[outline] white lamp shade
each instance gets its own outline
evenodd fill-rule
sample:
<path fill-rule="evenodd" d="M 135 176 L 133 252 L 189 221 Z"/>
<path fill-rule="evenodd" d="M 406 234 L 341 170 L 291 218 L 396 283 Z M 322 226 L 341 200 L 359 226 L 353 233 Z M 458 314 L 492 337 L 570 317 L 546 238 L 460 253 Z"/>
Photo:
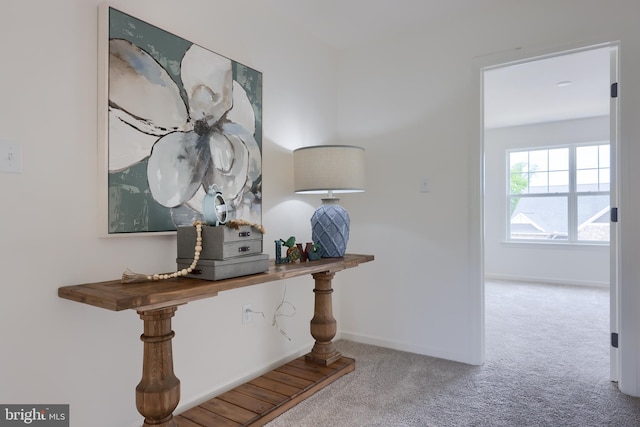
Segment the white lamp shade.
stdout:
<path fill-rule="evenodd" d="M 301 148 L 294 150 L 294 185 L 296 193 L 320 194 L 329 191 L 337 193 L 360 192 L 365 191 L 364 149 L 360 147 L 341 145 L 324 145 Z"/>

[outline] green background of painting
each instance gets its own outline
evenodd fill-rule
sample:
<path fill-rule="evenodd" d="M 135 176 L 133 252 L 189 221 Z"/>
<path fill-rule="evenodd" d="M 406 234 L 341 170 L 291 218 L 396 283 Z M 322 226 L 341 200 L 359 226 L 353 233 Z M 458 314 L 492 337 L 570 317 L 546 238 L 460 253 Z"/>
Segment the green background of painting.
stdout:
<path fill-rule="evenodd" d="M 108 229 L 110 234 L 171 231 L 176 229 L 171 216 L 171 209 L 158 204 L 153 198 L 148 186 L 146 170 L 148 157 L 138 163 L 118 172 L 108 173 Z M 182 56 L 193 43 L 113 8 L 109 8 L 109 39 L 124 39 L 139 47 L 152 56 L 168 73 L 177 85 L 187 106 L 187 97 L 180 77 Z M 259 72 L 232 60 L 233 79 L 244 88 L 253 107 L 256 122 L 255 139 L 262 151 L 262 74 Z"/>

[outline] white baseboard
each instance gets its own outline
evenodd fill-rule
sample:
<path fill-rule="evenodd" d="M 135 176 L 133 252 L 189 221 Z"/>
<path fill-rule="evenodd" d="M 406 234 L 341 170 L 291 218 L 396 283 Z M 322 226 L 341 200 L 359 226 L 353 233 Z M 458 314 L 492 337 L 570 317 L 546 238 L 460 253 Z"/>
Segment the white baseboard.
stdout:
<path fill-rule="evenodd" d="M 360 343 L 372 345 L 418 354 L 445 359 L 468 364 L 475 364 L 464 355 L 453 352 L 411 344 L 409 343 L 385 339 L 346 331 L 342 331 L 339 336 L 343 339 Z"/>
<path fill-rule="evenodd" d="M 499 274 L 491 274 L 487 273 L 485 276 L 485 280 L 514 281 L 519 282 L 537 283 L 563 285 L 580 286 L 594 287 L 609 288 L 609 282 L 591 281 L 579 281 L 559 279 L 553 279 L 541 277 L 523 276 Z"/>

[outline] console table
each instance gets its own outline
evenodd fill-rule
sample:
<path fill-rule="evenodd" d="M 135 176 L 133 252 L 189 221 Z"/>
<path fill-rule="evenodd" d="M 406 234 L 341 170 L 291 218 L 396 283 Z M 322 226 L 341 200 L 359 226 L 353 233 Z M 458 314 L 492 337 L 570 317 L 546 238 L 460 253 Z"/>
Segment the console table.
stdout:
<path fill-rule="evenodd" d="M 142 378 L 136 389 L 136 407 L 145 418 L 144 426 L 184 427 L 220 425 L 263 425 L 323 387 L 355 368 L 355 360 L 340 355 L 332 342 L 337 330 L 332 311 L 332 280 L 336 272 L 374 260 L 372 255 L 347 254 L 340 258 L 325 258 L 313 262 L 276 264 L 271 260 L 268 272 L 217 281 L 208 281 L 183 277 L 159 281 L 125 284 L 118 280 L 62 287 L 58 288 L 58 297 L 114 311 L 132 309 L 137 311 L 143 321 L 143 367 Z M 175 334 L 171 328 L 171 319 L 179 306 L 195 300 L 217 296 L 218 292 L 312 274 L 315 281 L 315 306 L 310 328 L 315 343 L 310 353 L 252 381 L 175 417 L 173 413 L 180 400 L 180 382 L 173 372 L 172 339 Z"/>

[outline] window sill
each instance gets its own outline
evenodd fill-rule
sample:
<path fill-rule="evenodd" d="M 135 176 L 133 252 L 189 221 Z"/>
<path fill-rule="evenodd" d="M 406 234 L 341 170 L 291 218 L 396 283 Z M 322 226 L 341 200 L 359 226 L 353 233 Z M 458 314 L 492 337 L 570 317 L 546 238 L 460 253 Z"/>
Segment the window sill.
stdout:
<path fill-rule="evenodd" d="M 526 249 L 549 249 L 574 250 L 608 251 L 610 247 L 609 242 L 586 242 L 582 243 L 557 241 L 553 242 L 545 241 L 544 242 L 538 241 L 501 241 L 502 246 L 506 247 Z"/>

